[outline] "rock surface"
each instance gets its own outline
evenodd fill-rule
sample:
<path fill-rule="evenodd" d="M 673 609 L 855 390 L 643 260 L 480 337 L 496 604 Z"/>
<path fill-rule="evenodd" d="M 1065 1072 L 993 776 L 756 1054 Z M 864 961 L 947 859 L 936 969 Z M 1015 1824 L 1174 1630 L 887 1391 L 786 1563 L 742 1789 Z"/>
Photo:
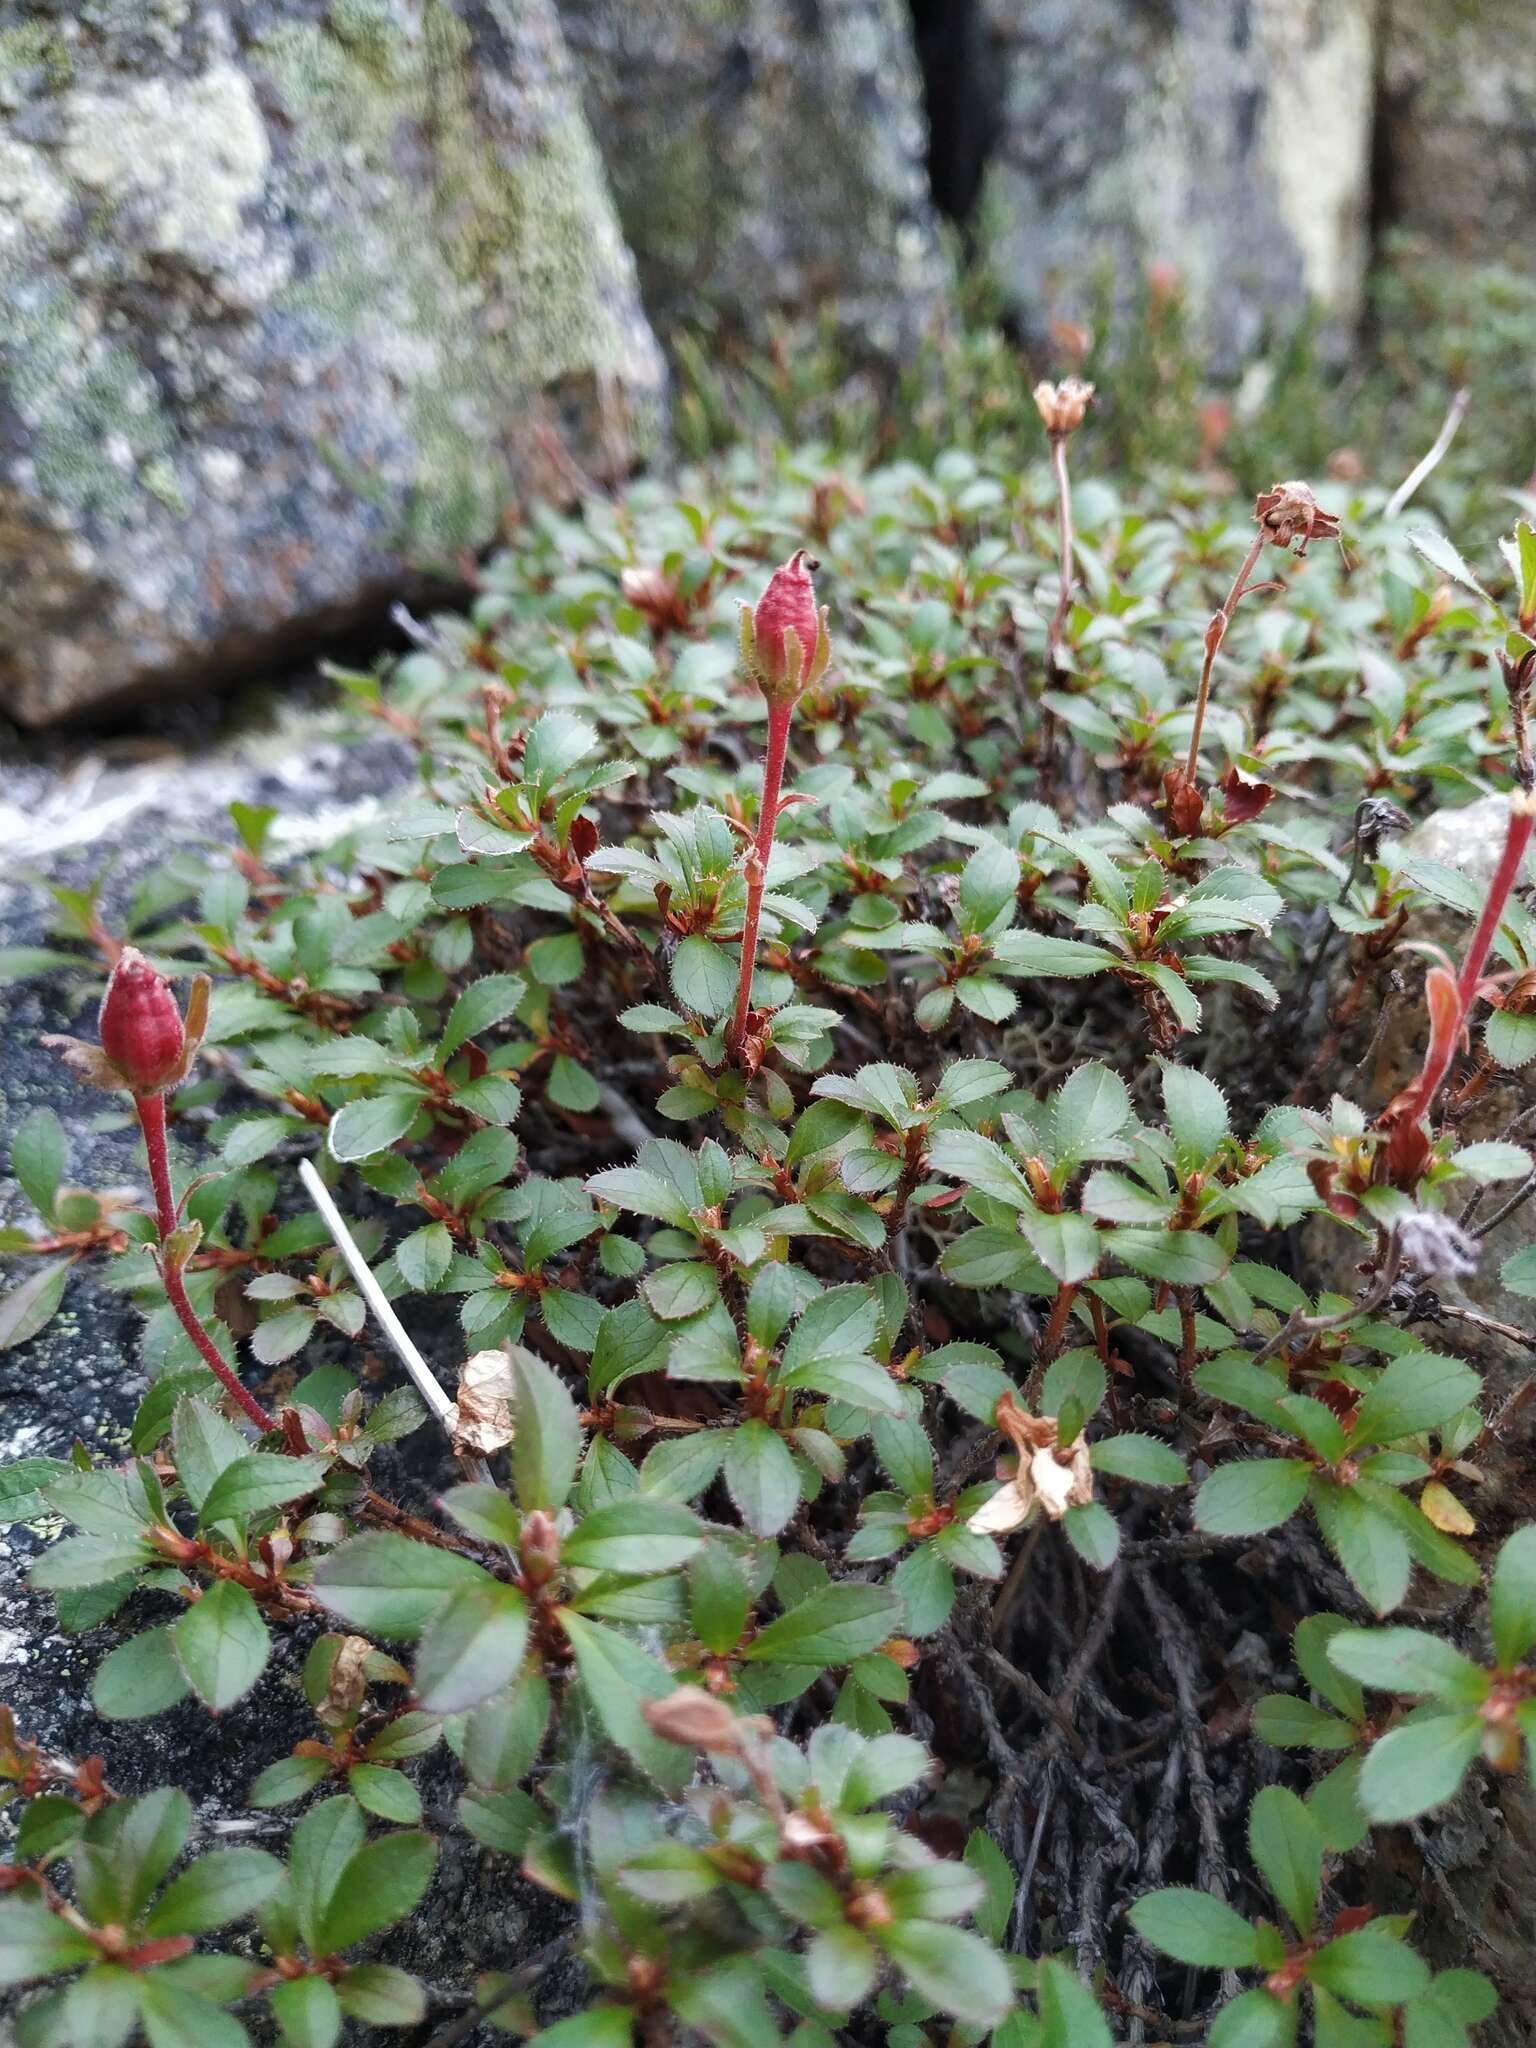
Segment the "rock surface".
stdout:
<path fill-rule="evenodd" d="M 770 313 L 830 311 L 843 329 L 878 350 L 896 346 L 942 290 L 945 276 L 924 169 L 926 133 L 907 0 L 559 0 L 560 12 L 652 319 L 662 333 L 703 309 L 760 339 Z"/>
<path fill-rule="evenodd" d="M 1380 121 L 1388 209 L 1393 225 L 1420 237 L 1438 255 L 1536 268 L 1536 50 L 1525 0 L 1389 0 L 1383 10 Z"/>
<path fill-rule="evenodd" d="M 1118 295 L 1152 263 L 1171 263 L 1183 281 L 1206 344 L 1229 364 L 1256 345 L 1267 324 L 1292 329 L 1315 300 L 1336 337 L 1347 334 L 1359 309 L 1366 263 L 1373 92 L 1373 10 L 1368 0 L 1053 0 L 1024 9 L 1007 0 L 990 0 L 994 36 L 1008 74 L 1003 125 L 987 184 L 992 261 L 1027 325 L 1042 334 L 1054 320 L 1084 321 L 1103 276 Z"/>
<path fill-rule="evenodd" d="M 664 377 L 549 0 L 86 0 L 0 3 L 0 505 L 0 712 L 34 725 L 155 681 L 252 667 L 297 630 L 314 637 L 400 593 L 408 561 L 451 561 L 457 549 L 494 538 L 507 498 L 536 475 L 543 422 L 594 466 L 618 470 L 651 443 Z"/>

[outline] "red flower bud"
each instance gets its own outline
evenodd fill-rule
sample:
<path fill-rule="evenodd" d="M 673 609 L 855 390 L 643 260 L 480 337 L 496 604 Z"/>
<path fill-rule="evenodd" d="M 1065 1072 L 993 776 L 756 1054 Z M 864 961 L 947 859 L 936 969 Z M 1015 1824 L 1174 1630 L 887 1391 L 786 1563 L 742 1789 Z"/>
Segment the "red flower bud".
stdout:
<path fill-rule="evenodd" d="M 800 548 L 783 567 L 775 571 L 751 615 L 756 663 L 770 685 L 791 684 L 796 694 L 810 682 L 821 628 L 811 571 L 819 565 Z M 792 656 L 785 635 L 792 630 L 799 643 L 798 656 Z"/>
<path fill-rule="evenodd" d="M 153 1094 L 178 1077 L 183 1068 L 187 1032 L 170 984 L 138 950 L 125 947 L 111 973 L 100 1010 L 99 1035 L 102 1052 L 135 1095 Z"/>

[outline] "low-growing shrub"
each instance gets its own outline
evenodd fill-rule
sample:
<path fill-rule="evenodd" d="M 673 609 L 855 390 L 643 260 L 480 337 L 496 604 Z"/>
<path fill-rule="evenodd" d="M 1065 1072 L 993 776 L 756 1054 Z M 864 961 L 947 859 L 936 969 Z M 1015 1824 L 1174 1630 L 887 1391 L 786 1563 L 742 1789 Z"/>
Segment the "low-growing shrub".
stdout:
<path fill-rule="evenodd" d="M 1456 2048 L 1494 2005 L 1483 1975 L 1426 1965 L 1371 1883 L 1369 1828 L 1434 1809 L 1469 1770 L 1514 1771 L 1536 1715 L 1536 1570 L 1527 1528 L 1498 1549 L 1483 1626 L 1464 1603 L 1431 1626 L 1432 1587 L 1480 1584 L 1486 1485 L 1522 1412 L 1524 1380 L 1494 1398 L 1465 1353 L 1531 1358 L 1536 1343 L 1454 1293 L 1536 1182 L 1519 1128 L 1470 1142 L 1468 1115 L 1536 1057 L 1536 930 L 1526 903 L 1536 535 L 1468 551 L 1375 488 L 1278 483 L 1250 513 L 1185 480 L 1142 486 L 1071 474 L 1085 386 L 1038 391 L 1049 446 L 857 469 L 808 451 L 764 467 L 739 448 L 687 481 L 528 520 L 473 598 L 380 673 L 337 672 L 353 724 L 408 749 L 417 783 L 311 856 L 285 858 L 270 810 L 237 804 L 223 852 L 172 848 L 131 894 L 55 887 L 56 942 L 5 964 L 67 985 L 110 972 L 98 1032 L 62 1049 L 88 1083 L 126 1093 L 141 1126 L 156 1204 L 73 1185 L 63 1125 L 41 1110 L 15 1131 L 11 1166 L 40 1221 L 4 1235 L 22 1275 L 0 1309 L 5 1344 L 36 1339 L 86 1263 L 141 1306 L 147 1387 L 124 1455 L 29 1457 L 0 1473 L 9 1517 L 68 1524 L 30 1572 L 95 1654 L 94 1708 L 111 1724 L 296 1683 L 313 1732 L 249 1765 L 264 1846 L 219 1846 L 181 1788 L 118 1797 L 102 1758 L 62 1758 L 7 1721 L 0 1768 L 19 1801 L 0 1935 L 22 2046 L 336 2041 L 344 2023 L 414 2029 L 432 2002 L 441 2045 L 490 2024 L 558 2048 L 847 2041 L 1078 2048 L 1163 2038 Z M 564 1916 L 550 1952 L 428 1988 L 393 1963 L 390 1932 L 430 1903 L 439 1835 L 478 1843 L 485 1887 L 541 1886 Z M 1503 849 L 1485 886 L 1412 850 L 1409 813 L 1495 796 Z M 1390 986 L 1419 1061 L 1385 1100 L 1358 1045 Z M 362 1383 L 357 1347 L 380 1314 L 419 1385 Z M 457 1804 L 426 1813 L 415 1773 L 429 1750 L 450 1755 Z M 1294 1631 L 1296 1656 L 1245 1680 L 1233 1646 Z M 544 1983 L 567 1953 L 586 1964 L 586 2005 Z M 1536 1297 L 1531 1251 L 1514 1252 L 1503 1287 Z M 427 1336 L 424 1373 L 392 1315 Z"/>

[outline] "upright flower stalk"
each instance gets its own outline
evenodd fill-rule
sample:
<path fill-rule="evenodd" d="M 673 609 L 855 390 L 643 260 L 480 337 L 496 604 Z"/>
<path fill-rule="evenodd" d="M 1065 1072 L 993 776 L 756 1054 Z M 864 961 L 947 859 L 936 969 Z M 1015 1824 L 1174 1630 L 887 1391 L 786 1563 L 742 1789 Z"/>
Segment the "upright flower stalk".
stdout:
<path fill-rule="evenodd" d="M 277 1426 L 231 1370 L 193 1308 L 184 1286 L 184 1270 L 201 1234 L 196 1226 L 183 1226 L 171 1183 L 164 1093 L 184 1079 L 206 1029 L 210 985 L 206 975 L 194 978 L 184 1020 L 168 982 L 136 948 L 123 948 L 110 975 L 99 1015 L 99 1047 L 58 1034 L 45 1038 L 90 1085 L 130 1093 L 144 1138 L 154 1198 L 158 1241 L 157 1262 L 171 1306 L 196 1349 L 249 1420 L 264 1434 Z"/>
<path fill-rule="evenodd" d="M 741 609 L 740 655 L 743 671 L 764 696 L 769 714 L 759 826 L 745 861 L 746 896 L 737 997 L 725 1044 L 732 1059 L 752 1069 L 761 1058 L 751 1004 L 763 895 L 778 817 L 791 800 L 782 793 L 787 744 L 794 707 L 801 695 L 823 677 L 830 657 L 825 607 L 817 608 L 812 573 L 820 565 L 801 548 L 772 577 L 755 607 Z"/>
<path fill-rule="evenodd" d="M 1067 377 L 1059 385 L 1043 381 L 1034 388 L 1033 397 L 1048 437 L 1058 502 L 1059 551 L 1059 589 L 1056 607 L 1048 630 L 1047 665 L 1052 680 L 1061 672 L 1060 652 L 1072 600 L 1074 535 L 1067 445 L 1072 433 L 1080 426 L 1095 395 L 1095 386 L 1075 377 Z"/>
<path fill-rule="evenodd" d="M 1256 498 L 1254 515 L 1259 527 L 1224 602 L 1208 623 L 1204 638 L 1204 657 L 1195 706 L 1192 731 L 1182 778 L 1183 785 L 1193 789 L 1197 780 L 1200 749 L 1215 660 L 1241 598 L 1276 586 L 1249 582 L 1266 544 L 1288 549 L 1298 540 L 1297 556 L 1304 556 L 1311 540 L 1337 537 L 1339 517 L 1323 510 L 1305 482 L 1292 481 L 1278 484 Z"/>

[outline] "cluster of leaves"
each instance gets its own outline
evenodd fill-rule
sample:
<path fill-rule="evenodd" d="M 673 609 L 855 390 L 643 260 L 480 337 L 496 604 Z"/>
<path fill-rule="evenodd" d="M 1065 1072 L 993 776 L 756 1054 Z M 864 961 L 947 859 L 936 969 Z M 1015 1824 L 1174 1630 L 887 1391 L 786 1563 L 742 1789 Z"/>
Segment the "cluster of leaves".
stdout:
<path fill-rule="evenodd" d="M 1209 2022 L 1216 2048 L 1313 2039 L 1457 2048 L 1490 1995 L 1468 1972 L 1430 1978 L 1389 1915 L 1366 1924 L 1318 1902 L 1368 1828 L 1445 1799 L 1476 1754 L 1508 1770 L 1533 1712 L 1529 1546 L 1513 1537 L 1492 1577 L 1490 1667 L 1422 1631 L 1304 1620 L 1296 1658 L 1320 1705 L 1277 1693 L 1254 1712 L 1263 1741 L 1340 1757 L 1305 1799 L 1273 1786 L 1253 1806 L 1252 1853 L 1290 1932 L 1190 1889 L 1153 1889 L 1090 1959 L 1016 1952 L 1060 1941 L 985 1830 L 956 1832 L 940 1778 L 973 1764 L 949 1688 L 969 1660 L 1051 1719 L 1008 1652 L 1042 1557 L 1091 1584 L 1315 1526 L 1365 1614 L 1400 1608 L 1416 1567 L 1462 1587 L 1482 1576 L 1468 1508 L 1500 1429 L 1440 1302 L 1401 1274 L 1409 1226 L 1459 1233 L 1487 1186 L 1510 1211 L 1533 1182 L 1529 1153 L 1441 1120 L 1408 1182 L 1390 1177 L 1382 1104 L 1328 1099 L 1327 1047 L 1482 906 L 1468 878 L 1355 826 L 1360 795 L 1422 806 L 1502 790 L 1519 722 L 1487 644 L 1518 662 L 1536 618 L 1536 538 L 1524 523 L 1483 584 L 1446 540 L 1360 485 L 1345 508 L 1352 549 L 1295 562 L 1285 604 L 1245 607 L 1224 644 L 1205 735 L 1223 773 L 1180 787 L 1207 620 L 1253 532 L 1247 516 L 1193 484 L 1078 484 L 1075 600 L 1048 671 L 1056 513 L 1049 473 L 999 447 L 858 471 L 814 450 L 530 518 L 459 617 L 380 673 L 340 673 L 352 726 L 406 741 L 419 782 L 309 855 L 285 856 L 272 811 L 235 805 L 232 846 L 171 852 L 134 894 L 53 887 L 55 942 L 3 962 L 80 997 L 123 937 L 173 975 L 211 970 L 210 1065 L 171 1098 L 172 1132 L 188 1166 L 186 1291 L 228 1362 L 261 1370 L 280 1427 L 258 1442 L 232 1421 L 142 1249 L 156 1234 L 131 1188 L 73 1188 L 62 1124 L 44 1107 L 16 1131 L 11 1164 L 37 1218 L 0 1238 L 25 1275 L 0 1307 L 0 1345 L 37 1342 L 85 1262 L 142 1307 L 148 1390 L 113 1453 L 27 1458 L 0 1473 L 0 1509 L 48 1534 L 30 1577 L 95 1654 L 92 1703 L 109 1724 L 197 1702 L 214 1716 L 295 1675 L 317 1732 L 251 1766 L 250 1802 L 287 1854 L 211 1849 L 160 1890 L 189 1830 L 180 1793 L 117 1801 L 12 1735 L 7 1775 L 23 1796 L 0 1938 L 9 1981 L 68 1977 L 24 2009 L 26 2048 L 116 2040 L 237 2042 L 258 1999 L 292 2048 L 325 2048 L 347 2019 L 414 2023 L 423 1995 L 395 1969 L 346 1952 L 402 1920 L 431 1879 L 421 1760 L 457 1787 L 439 1817 L 568 1905 L 593 2002 L 546 2027 L 551 2048 L 699 2037 L 728 2048 L 877 2027 L 894 2048 L 953 2038 L 1011 2048 L 1104 2048 L 1136 1978 L 1189 2010 L 1189 1979 L 1156 1978 L 1147 1943 L 1189 1968 L 1264 1974 Z M 729 1041 L 750 878 L 761 704 L 735 685 L 734 610 L 788 534 L 815 536 L 837 659 L 796 707 L 793 783 L 763 884 L 752 1059 Z M 361 1383 L 365 1295 L 291 1171 L 307 1156 L 339 1199 L 383 1293 L 452 1350 L 493 1355 L 493 1394 L 459 1388 L 460 1479 L 430 1433 L 411 1446 L 438 1488 L 428 1512 L 400 1506 L 399 1440 L 433 1427 L 416 1395 Z M 1536 924 L 1517 894 L 1500 921 L 1460 1095 L 1513 1090 L 1536 1051 Z M 1301 1226 L 1367 1262 L 1359 1298 L 1321 1290 Z M 513 2032 L 552 2017 L 515 1973 L 475 1994 Z M 722 1718 L 694 1742 L 662 1710 L 694 1692 Z M 1367 1714 L 1362 1685 L 1422 1700 L 1407 1714 Z M 224 1954 L 191 1943 L 245 1918 L 257 1932 Z M 1530 1251 L 1514 1252 L 1503 1285 L 1536 1295 Z"/>
<path fill-rule="evenodd" d="M 0 1911 L 0 1981 L 67 1980 L 26 2007 L 15 2038 L 31 2047 L 61 2041 L 118 2048 L 140 2029 L 154 2046 L 198 2040 L 222 2048 L 251 2039 L 227 2007 L 266 2008 L 268 2018 L 294 2047 L 337 2040 L 345 2017 L 391 2027 L 411 2026 L 426 2010 L 422 1988 L 413 1976 L 388 1964 L 349 1960 L 346 1953 L 405 1919 L 421 1900 L 432 1878 L 437 1851 L 430 1835 L 399 1829 L 370 1838 L 362 1808 L 344 1794 L 316 1803 L 291 1832 L 285 1861 L 258 1847 L 212 1848 L 183 1858 L 193 1826 L 192 1802 L 178 1789 L 163 1788 L 137 1798 L 117 1798 L 99 1784 L 86 1801 L 61 1790 L 30 1798 L 18 1825 L 10 1875 L 15 1892 Z M 254 1922 L 264 1955 L 261 1962 L 234 1949 L 198 1949 L 198 1938 Z M 20 1762 L 12 1738 L 0 1762 Z"/>

